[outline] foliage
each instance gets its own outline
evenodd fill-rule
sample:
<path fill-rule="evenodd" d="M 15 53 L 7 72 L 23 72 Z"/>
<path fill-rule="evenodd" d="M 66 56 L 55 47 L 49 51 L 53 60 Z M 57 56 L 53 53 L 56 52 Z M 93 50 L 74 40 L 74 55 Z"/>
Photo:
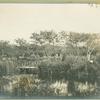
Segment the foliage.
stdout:
<path fill-rule="evenodd" d="M 12 84 L 13 86 L 13 91 L 15 95 L 22 96 L 29 95 L 27 96 L 36 95 L 51 95 L 56 94 L 54 95 L 58 94 L 54 92 L 56 90 L 53 88 L 48 87 L 55 84 L 55 80 L 58 84 L 63 78 L 65 81 L 69 81 L 70 86 L 68 84 L 69 89 L 68 91 L 72 92 L 74 91 L 74 82 L 77 81 L 83 83 L 83 88 L 86 84 L 85 83 L 87 82 L 89 86 L 90 83 L 93 84 L 98 81 L 99 76 L 100 78 L 100 45 L 100 35 L 95 33 L 92 34 L 88 33 L 67 32 L 63 31 L 57 33 L 52 30 L 50 31 L 41 31 L 38 33 L 34 33 L 30 36 L 31 42 L 32 43 L 30 43 L 23 39 L 19 38 L 15 40 L 16 44 L 10 44 L 9 41 L 0 41 L 0 76 L 1 78 L 8 75 L 12 75 L 19 74 L 16 72 L 16 68 L 23 66 L 38 66 L 39 70 L 39 75 L 40 83 L 36 83 L 33 81 L 37 80 L 32 77 L 19 77 L 19 81 L 18 79 L 17 82 Z M 50 81 L 50 83 L 43 83 L 44 80 L 45 82 Z M 73 85 L 73 91 L 70 90 Z M 15 93 L 19 93 L 17 92 L 20 91 L 20 95 Z M 27 90 L 27 94 L 23 93 Z M 72 93 L 72 96 L 76 94 Z M 44 89 L 47 88 L 47 90 Z M 46 92 L 49 91 L 48 93 Z"/>
<path fill-rule="evenodd" d="M 34 76 L 24 75 L 20 75 L 22 76 L 16 75 L 18 76 L 13 76 L 14 80 L 9 82 L 11 83 L 9 84 L 6 83 L 6 84 L 5 88 L 6 87 L 4 91 L 7 91 L 5 92 L 12 96 L 21 96 L 19 97 L 27 96 L 31 97 L 32 96 L 73 96 L 73 95 L 68 88 L 69 88 L 69 84 L 70 84 L 68 80 L 67 81 L 63 79 L 62 79 L 58 81 L 44 81 L 37 78 L 34 78 Z M 85 96 L 92 95 L 96 93 L 97 84 L 96 83 L 92 84 L 87 82 L 74 81 L 73 85 L 75 85 L 75 90 L 73 92 L 75 97 L 76 96 Z"/>

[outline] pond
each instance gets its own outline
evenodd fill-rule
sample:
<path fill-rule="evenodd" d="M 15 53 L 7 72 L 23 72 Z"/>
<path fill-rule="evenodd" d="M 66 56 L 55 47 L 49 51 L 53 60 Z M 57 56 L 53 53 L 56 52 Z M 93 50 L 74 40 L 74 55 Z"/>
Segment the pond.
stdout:
<path fill-rule="evenodd" d="M 88 82 L 84 82 L 74 81 L 72 85 L 69 80 L 60 80 L 48 81 L 42 80 L 31 75 L 15 75 L 13 76 L 6 76 L 2 77 L 1 84 L 2 82 L 0 90 L 1 91 L 0 95 L 0 99 L 1 98 L 5 97 L 3 98 L 19 97 L 17 98 L 22 97 L 35 97 L 48 96 L 52 97 L 53 96 L 59 96 L 68 97 L 66 96 L 70 97 L 75 96 L 75 97 L 80 96 L 99 96 L 100 92 L 100 88 L 99 90 L 97 83 L 92 84 Z M 73 89 L 72 87 L 73 84 Z"/>

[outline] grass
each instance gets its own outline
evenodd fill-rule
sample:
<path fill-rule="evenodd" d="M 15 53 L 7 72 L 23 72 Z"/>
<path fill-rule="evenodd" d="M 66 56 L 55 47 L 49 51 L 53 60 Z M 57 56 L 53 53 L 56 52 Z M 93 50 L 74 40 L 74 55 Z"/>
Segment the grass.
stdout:
<path fill-rule="evenodd" d="M 23 75 L 16 75 L 11 77 L 7 77 L 3 78 L 6 80 L 10 80 L 9 81 L 5 83 L 5 80 L 4 82 L 5 86 L 4 84 L 4 93 L 5 91 L 6 95 L 15 96 L 26 96 L 27 93 L 27 96 L 87 96 L 94 95 L 97 87 L 97 84 L 92 84 L 87 82 L 83 83 L 82 82 L 74 81 L 73 86 L 74 84 L 75 88 L 71 88 L 69 85 L 69 80 L 63 80 L 65 79 L 61 80 L 57 81 L 58 80 L 52 81 L 47 81 L 41 80 L 38 78 L 34 78 L 34 76 L 26 75 L 21 76 Z M 75 94 L 75 95 L 73 94 L 74 92 Z"/>

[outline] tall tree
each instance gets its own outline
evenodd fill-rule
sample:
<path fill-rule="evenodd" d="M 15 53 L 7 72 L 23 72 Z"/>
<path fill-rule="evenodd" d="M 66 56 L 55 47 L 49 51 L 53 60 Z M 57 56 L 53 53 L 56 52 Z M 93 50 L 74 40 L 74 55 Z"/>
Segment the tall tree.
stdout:
<path fill-rule="evenodd" d="M 15 40 L 17 47 L 19 51 L 19 56 L 25 56 L 25 52 L 26 54 L 28 49 L 28 45 L 27 41 L 22 38 L 19 38 Z"/>

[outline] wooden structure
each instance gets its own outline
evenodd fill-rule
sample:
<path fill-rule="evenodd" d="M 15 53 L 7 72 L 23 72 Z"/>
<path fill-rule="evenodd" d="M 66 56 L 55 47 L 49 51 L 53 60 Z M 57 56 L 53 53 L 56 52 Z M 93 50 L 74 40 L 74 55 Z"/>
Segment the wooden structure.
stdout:
<path fill-rule="evenodd" d="M 23 66 L 21 67 L 17 67 L 18 73 L 21 74 L 38 74 L 38 67 L 30 66 Z"/>

